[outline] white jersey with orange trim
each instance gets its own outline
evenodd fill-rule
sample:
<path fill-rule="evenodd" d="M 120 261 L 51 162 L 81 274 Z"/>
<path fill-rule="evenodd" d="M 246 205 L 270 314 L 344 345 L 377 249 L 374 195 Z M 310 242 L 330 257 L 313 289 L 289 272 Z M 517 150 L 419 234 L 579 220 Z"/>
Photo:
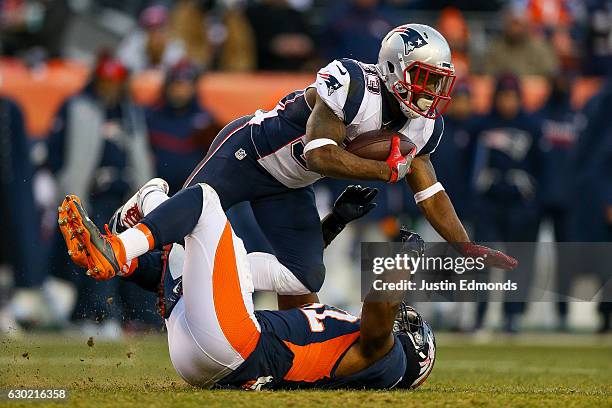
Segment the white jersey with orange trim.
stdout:
<path fill-rule="evenodd" d="M 391 114 L 390 104 L 396 102 L 381 82 L 374 65 L 362 63 L 351 59 L 340 59 L 331 62 L 317 73 L 316 81 L 307 88 L 315 88 L 319 96 L 347 127 L 347 135 L 341 147 L 358 137 L 362 133 L 383 128 L 395 130 L 407 136 L 417 147 L 417 155 L 433 153 L 441 138 L 444 126 L 442 116 L 434 120 L 421 117 L 409 119 L 403 115 L 399 116 Z M 275 108 L 269 111 L 257 111 L 250 124 L 259 128 L 252 132 L 252 140 L 258 155 L 258 163 L 280 182 L 290 188 L 298 188 L 308 186 L 323 176 L 308 169 L 303 153 L 306 142 L 306 123 L 312 110 L 305 99 L 305 89 L 291 93 L 281 100 Z"/>

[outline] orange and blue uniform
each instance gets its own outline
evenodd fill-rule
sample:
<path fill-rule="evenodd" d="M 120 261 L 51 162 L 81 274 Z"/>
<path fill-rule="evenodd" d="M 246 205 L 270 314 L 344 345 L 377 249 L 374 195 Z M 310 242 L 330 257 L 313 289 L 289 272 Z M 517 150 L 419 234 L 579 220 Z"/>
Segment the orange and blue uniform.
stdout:
<path fill-rule="evenodd" d="M 242 240 L 237 237 L 227 219 L 216 191 L 208 184 L 199 184 L 183 190 L 165 201 L 144 217 L 139 225 L 145 226 L 154 238 L 155 244 L 164 245 L 178 242 L 184 237 L 184 260 L 173 265 L 172 258 L 168 263 L 171 275 L 174 266 L 182 270 L 182 293 L 166 320 L 170 357 L 177 373 L 192 385 L 202 387 L 221 386 L 247 389 L 338 388 L 391 389 L 405 377 L 417 378 L 420 368 L 408 359 L 400 338 L 396 337 L 394 345 L 387 354 L 367 368 L 348 376 L 338 377 L 335 372 L 344 355 L 360 337 L 360 319 L 329 305 L 312 304 L 285 311 L 255 311 L 252 299 L 254 289 L 253 275 L 260 272 L 249 262 Z"/>
<path fill-rule="evenodd" d="M 231 374 L 216 384 L 251 389 L 335 388 L 351 388 L 386 389 L 391 388 L 401 380 L 406 370 L 406 358 L 398 339 L 387 355 L 369 367 L 349 376 L 337 377 L 335 372 L 342 358 L 353 344 L 358 341 L 360 333 L 360 319 L 332 306 L 320 304 L 309 304 L 300 308 L 283 311 L 255 311 L 256 316 L 261 328 L 261 332 L 258 344 L 242 365 Z"/>

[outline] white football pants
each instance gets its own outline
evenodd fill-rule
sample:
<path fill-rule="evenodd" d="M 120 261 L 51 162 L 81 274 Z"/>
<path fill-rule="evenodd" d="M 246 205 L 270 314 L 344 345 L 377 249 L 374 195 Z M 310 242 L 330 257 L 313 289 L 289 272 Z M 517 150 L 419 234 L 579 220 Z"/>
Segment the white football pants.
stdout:
<path fill-rule="evenodd" d="M 199 184 L 203 194 L 203 204 L 200 218 L 194 229 L 185 239 L 185 255 L 183 267 L 183 295 L 166 321 L 170 356 L 173 365 L 181 377 L 194 386 L 209 387 L 242 364 L 256 346 L 260 335 L 260 327 L 254 315 L 252 296 L 253 285 L 246 253 L 242 242 L 234 233 L 221 206 L 217 193 L 207 184 Z"/>

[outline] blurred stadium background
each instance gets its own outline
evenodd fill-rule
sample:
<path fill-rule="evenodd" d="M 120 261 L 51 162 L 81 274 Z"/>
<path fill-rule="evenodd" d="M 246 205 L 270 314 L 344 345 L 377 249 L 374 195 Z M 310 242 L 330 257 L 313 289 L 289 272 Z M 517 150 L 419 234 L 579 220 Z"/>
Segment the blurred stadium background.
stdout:
<path fill-rule="evenodd" d="M 15 336 L 33 331 L 59 331 L 117 341 L 128 333 L 161 329 L 155 298 L 130 283 L 91 281 L 72 268 L 55 224 L 58 201 L 67 191 L 85 197 L 96 222 L 102 225 L 125 199 L 152 175 L 165 177 L 175 191 L 205 153 L 216 132 L 230 120 L 260 108 L 271 109 L 284 94 L 314 82 L 314 72 L 333 58 L 346 57 L 375 63 L 380 40 L 391 27 L 410 21 L 437 26 L 450 42 L 458 78 L 442 142 L 433 156 L 434 164 L 460 215 L 475 238 L 502 241 L 612 242 L 612 5 L 607 0 L 341 0 L 182 0 L 155 2 L 139 0 L 0 0 L 0 227 L 2 232 L 0 266 L 0 328 L 3 335 Z M 610 332 L 610 303 L 534 303 L 510 309 L 497 302 L 487 309 L 473 304 L 426 304 L 418 308 L 437 330 L 451 330 L 486 336 L 491 330 L 534 331 Z M 379 207 L 368 218 L 349 226 L 325 253 L 328 276 L 320 299 L 356 312 L 359 308 L 359 242 L 393 239 L 401 222 L 412 226 L 430 242 L 441 239 L 423 221 L 406 186 L 380 184 Z M 494 128 L 505 137 L 520 137 L 531 149 L 500 169 L 475 159 L 485 133 Z M 590 276 L 586 270 L 567 270 L 552 252 L 536 251 L 536 278 L 545 271 L 554 273 L 560 283 L 601 285 L 612 276 Z M 328 180 L 315 185 L 321 214 L 325 214 L 346 183 Z M 523 193 L 509 197 L 493 194 L 496 171 L 516 171 L 515 187 Z M 274 298 L 264 295 L 257 297 L 258 306 L 275 307 Z M 516 228 L 506 228 L 503 215 L 524 221 Z"/>

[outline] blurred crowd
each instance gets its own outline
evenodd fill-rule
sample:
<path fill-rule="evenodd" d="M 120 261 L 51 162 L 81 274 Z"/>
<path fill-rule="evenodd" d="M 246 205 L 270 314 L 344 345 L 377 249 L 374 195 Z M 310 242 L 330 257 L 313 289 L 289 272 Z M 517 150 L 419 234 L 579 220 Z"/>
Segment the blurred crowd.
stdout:
<path fill-rule="evenodd" d="M 206 152 L 214 136 L 224 126 L 197 98 L 199 78 L 211 71 L 315 71 L 333 58 L 347 57 L 374 64 L 381 39 L 392 27 L 409 21 L 435 25 L 449 41 L 458 78 L 445 119 L 444 138 L 431 157 L 439 177 L 476 242 L 537 242 L 542 225 L 549 225 L 557 242 L 612 242 L 612 7 L 607 0 L 467 0 L 461 1 L 427 0 L 182 0 L 155 2 L 140 0 L 0 0 L 0 49 L 3 58 L 16 58 L 35 68 L 53 58 L 81 58 L 92 64 L 88 85 L 61 105 L 48 136 L 33 141 L 27 133 L 19 105 L 7 99 L 0 99 L 0 227 L 3 232 L 0 261 L 0 328 L 65 327 L 114 338 L 125 332 L 159 327 L 155 297 L 126 282 L 93 282 L 71 266 L 55 222 L 58 198 L 69 191 L 83 198 L 95 222 L 101 226 L 138 187 L 154 175 L 167 179 L 174 194 Z M 394 239 L 402 222 L 421 229 L 423 224 L 409 189 L 403 185 L 381 185 L 376 212 L 346 232 L 346 238 L 332 245 L 327 270 L 342 269 L 345 273 L 329 273 L 330 280 L 359 281 L 352 262 L 358 241 L 368 238 Z M 158 102 L 146 108 L 133 103 L 128 88 L 129 75 L 151 69 L 163 72 L 163 85 Z M 540 110 L 531 113 L 525 109 L 522 77 L 538 76 L 548 83 L 549 94 Z M 471 75 L 489 75 L 495 83 L 489 113 L 475 114 Z M 600 91 L 578 110 L 572 102 L 572 82 L 579 76 L 601 77 Z M 328 179 L 316 186 L 322 214 L 347 183 Z M 516 332 L 526 304 L 508 303 L 503 306 L 503 329 Z M 600 331 L 610 331 L 611 305 L 600 303 Z M 487 303 L 479 303 L 471 329 L 483 328 Z M 558 329 L 567 329 L 568 304 L 557 304 Z M 558 266 L 558 283 L 571 286 L 576 273 Z M 330 290 L 325 302 L 350 304 L 342 295 Z"/>
<path fill-rule="evenodd" d="M 201 69 L 224 71 L 251 71 L 256 70 L 311 71 L 330 59 L 348 57 L 369 63 L 375 62 L 381 37 L 391 28 L 407 21 L 417 21 L 437 26 L 449 41 L 459 77 L 471 73 L 499 74 L 511 71 L 519 75 L 552 75 L 559 72 L 602 76 L 610 65 L 609 42 L 610 29 L 609 4 L 606 0 L 374 0 L 124 0 L 1 0 L 0 5 L 0 45 L 3 55 L 22 58 L 32 63 L 49 58 L 80 56 L 91 60 L 101 46 L 112 46 L 122 64 L 132 73 L 149 68 L 168 68 L 184 58 Z"/>

